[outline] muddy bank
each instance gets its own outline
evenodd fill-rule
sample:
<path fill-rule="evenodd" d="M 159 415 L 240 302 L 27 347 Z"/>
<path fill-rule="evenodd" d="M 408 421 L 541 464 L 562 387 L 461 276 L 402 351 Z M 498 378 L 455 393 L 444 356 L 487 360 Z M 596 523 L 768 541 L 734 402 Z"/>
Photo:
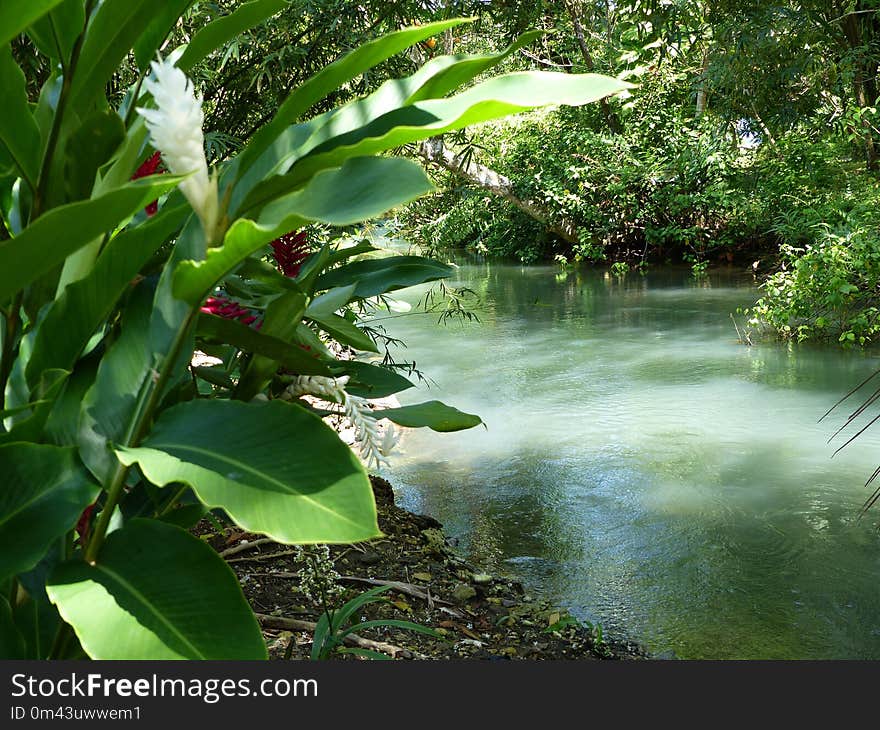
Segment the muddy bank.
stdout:
<path fill-rule="evenodd" d="M 393 584 L 385 594 L 389 601 L 369 604 L 358 611 L 358 620 L 392 619 L 410 621 L 435 629 L 440 638 L 395 628 L 382 627 L 363 630 L 348 645 L 407 659 L 633 659 L 646 657 L 638 646 L 603 636 L 598 629 L 580 624 L 565 611 L 530 596 L 519 582 L 500 576 L 489 575 L 460 558 L 449 545 L 440 523 L 430 517 L 414 514 L 395 506 L 391 484 L 372 476 L 383 537 L 362 544 L 330 547 L 330 562 L 337 573 L 340 595 L 332 600 L 335 608 L 373 586 Z M 272 658 L 309 658 L 313 626 L 323 611 L 320 599 L 315 601 L 300 590 L 304 562 L 294 547 L 280 545 L 233 527 L 218 530 L 216 525 L 204 531 L 203 537 L 221 553 L 235 572 L 248 599 L 259 618 Z"/>

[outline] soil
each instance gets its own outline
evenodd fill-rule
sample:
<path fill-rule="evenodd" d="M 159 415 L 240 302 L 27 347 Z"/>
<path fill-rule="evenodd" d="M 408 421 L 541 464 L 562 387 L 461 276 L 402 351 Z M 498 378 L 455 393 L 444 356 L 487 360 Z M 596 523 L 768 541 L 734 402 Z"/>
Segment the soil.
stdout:
<path fill-rule="evenodd" d="M 367 604 L 357 612 L 356 621 L 390 619 L 413 622 L 436 630 L 438 637 L 385 626 L 357 631 L 361 647 L 406 659 L 583 659 L 645 659 L 644 651 L 629 642 L 616 642 L 589 625 L 582 625 L 562 609 L 529 596 L 520 582 L 501 576 L 489 576 L 457 555 L 442 531 L 442 525 L 431 517 L 411 513 L 396 506 L 391 485 L 383 479 L 371 476 L 383 537 L 365 543 L 330 547 L 330 556 L 344 592 L 333 604 L 334 609 L 380 582 L 395 581 L 400 583 L 382 594 L 389 600 Z M 198 532 L 224 556 L 236 574 L 247 598 L 259 618 L 272 659 L 310 657 L 312 632 L 306 622 L 317 622 L 324 608 L 298 590 L 301 561 L 297 561 L 294 549 L 230 527 L 221 529 L 203 521 Z M 353 654 L 336 653 L 339 658 L 357 659 Z"/>

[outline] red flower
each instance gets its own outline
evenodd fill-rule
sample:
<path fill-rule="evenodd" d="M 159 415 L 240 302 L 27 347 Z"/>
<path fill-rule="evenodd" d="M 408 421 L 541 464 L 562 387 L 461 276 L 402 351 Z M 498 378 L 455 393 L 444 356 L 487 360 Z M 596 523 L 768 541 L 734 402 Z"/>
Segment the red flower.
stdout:
<path fill-rule="evenodd" d="M 256 322 L 256 330 L 261 327 L 263 321 L 258 321 L 258 317 L 250 312 L 251 311 L 235 302 L 224 297 L 208 297 L 205 302 L 200 311 L 227 319 L 236 319 L 245 325 L 250 326 Z"/>
<path fill-rule="evenodd" d="M 131 179 L 135 180 L 155 174 L 159 171 L 158 169 L 161 162 L 161 157 L 158 151 L 145 160 L 133 175 Z M 145 209 L 147 216 L 151 217 L 157 213 L 158 209 L 158 201 L 152 201 Z M 165 172 L 163 169 L 161 172 Z"/>
<path fill-rule="evenodd" d="M 306 231 L 295 232 L 291 231 L 271 243 L 275 259 L 280 271 L 287 277 L 295 277 L 299 274 L 302 264 L 311 253 Z"/>
<path fill-rule="evenodd" d="M 91 519 L 98 503 L 92 503 L 84 509 L 76 525 L 75 530 L 79 536 L 80 544 L 84 546 L 87 541 L 91 526 Z"/>

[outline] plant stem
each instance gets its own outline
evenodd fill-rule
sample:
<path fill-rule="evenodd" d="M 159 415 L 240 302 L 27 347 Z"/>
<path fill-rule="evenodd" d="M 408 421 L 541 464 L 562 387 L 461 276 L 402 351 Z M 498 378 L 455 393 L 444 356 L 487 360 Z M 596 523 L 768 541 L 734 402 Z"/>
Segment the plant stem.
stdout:
<path fill-rule="evenodd" d="M 47 658 L 50 659 L 58 659 L 63 658 L 63 653 L 69 642 L 71 635 L 71 625 L 61 620 L 51 648 Z"/>
<path fill-rule="evenodd" d="M 144 438 L 151 423 L 153 414 L 160 403 L 163 392 L 199 308 L 193 307 L 179 328 L 172 344 L 165 356 L 161 369 L 155 379 L 148 377 L 122 445 L 133 448 Z M 86 562 L 93 564 L 102 545 L 114 510 L 122 495 L 126 479 L 130 468 L 119 461 L 106 489 L 107 497 L 85 551 L 84 558 Z"/>
<path fill-rule="evenodd" d="M 89 0 L 86 6 L 84 26 L 72 49 L 69 64 L 63 75 L 62 87 L 38 177 L 33 206 L 29 220 L 36 220 L 43 212 L 53 159 L 60 136 L 64 114 L 69 97 L 73 77 L 78 63 L 90 17 L 96 0 Z"/>
<path fill-rule="evenodd" d="M 160 510 L 156 512 L 156 517 L 161 517 L 169 513 L 175 505 L 190 487 L 185 484 L 178 489 L 172 497 Z"/>
<path fill-rule="evenodd" d="M 11 305 L 5 316 L 5 325 L 2 349 L 0 356 L 0 410 L 5 409 L 5 399 L 6 387 L 13 368 L 13 364 L 17 347 L 17 341 L 21 324 L 21 317 L 20 312 L 23 301 L 23 291 L 19 291 L 15 296 Z"/>

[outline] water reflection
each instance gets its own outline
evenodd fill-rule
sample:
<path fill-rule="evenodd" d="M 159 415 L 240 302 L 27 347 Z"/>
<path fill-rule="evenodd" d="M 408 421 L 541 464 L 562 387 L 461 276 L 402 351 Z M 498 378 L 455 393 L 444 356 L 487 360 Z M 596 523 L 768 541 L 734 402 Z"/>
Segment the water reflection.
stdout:
<path fill-rule="evenodd" d="M 441 518 L 476 562 L 522 578 L 532 591 L 547 594 L 582 616 L 642 642 L 657 653 L 671 649 L 683 657 L 880 657 L 880 538 L 874 524 L 880 513 L 855 519 L 867 492 L 862 485 L 880 451 L 880 428 L 832 460 L 826 440 L 845 413 L 828 423 L 815 422 L 828 406 L 876 367 L 872 356 L 826 348 L 763 344 L 749 349 L 739 344 L 729 314 L 755 298 L 748 278 L 732 273 L 696 282 L 684 271 L 668 270 L 618 279 L 593 270 L 560 274 L 556 268 L 495 265 L 462 265 L 459 283 L 480 292 L 481 324 L 438 327 L 434 315 L 417 315 L 385 321 L 389 333 L 408 342 L 402 355 L 419 363 L 436 384 L 428 395 L 482 415 L 489 428 L 445 436 L 412 431 L 388 474 L 408 506 Z M 427 394 L 408 391 L 402 401 L 414 402 Z"/>

